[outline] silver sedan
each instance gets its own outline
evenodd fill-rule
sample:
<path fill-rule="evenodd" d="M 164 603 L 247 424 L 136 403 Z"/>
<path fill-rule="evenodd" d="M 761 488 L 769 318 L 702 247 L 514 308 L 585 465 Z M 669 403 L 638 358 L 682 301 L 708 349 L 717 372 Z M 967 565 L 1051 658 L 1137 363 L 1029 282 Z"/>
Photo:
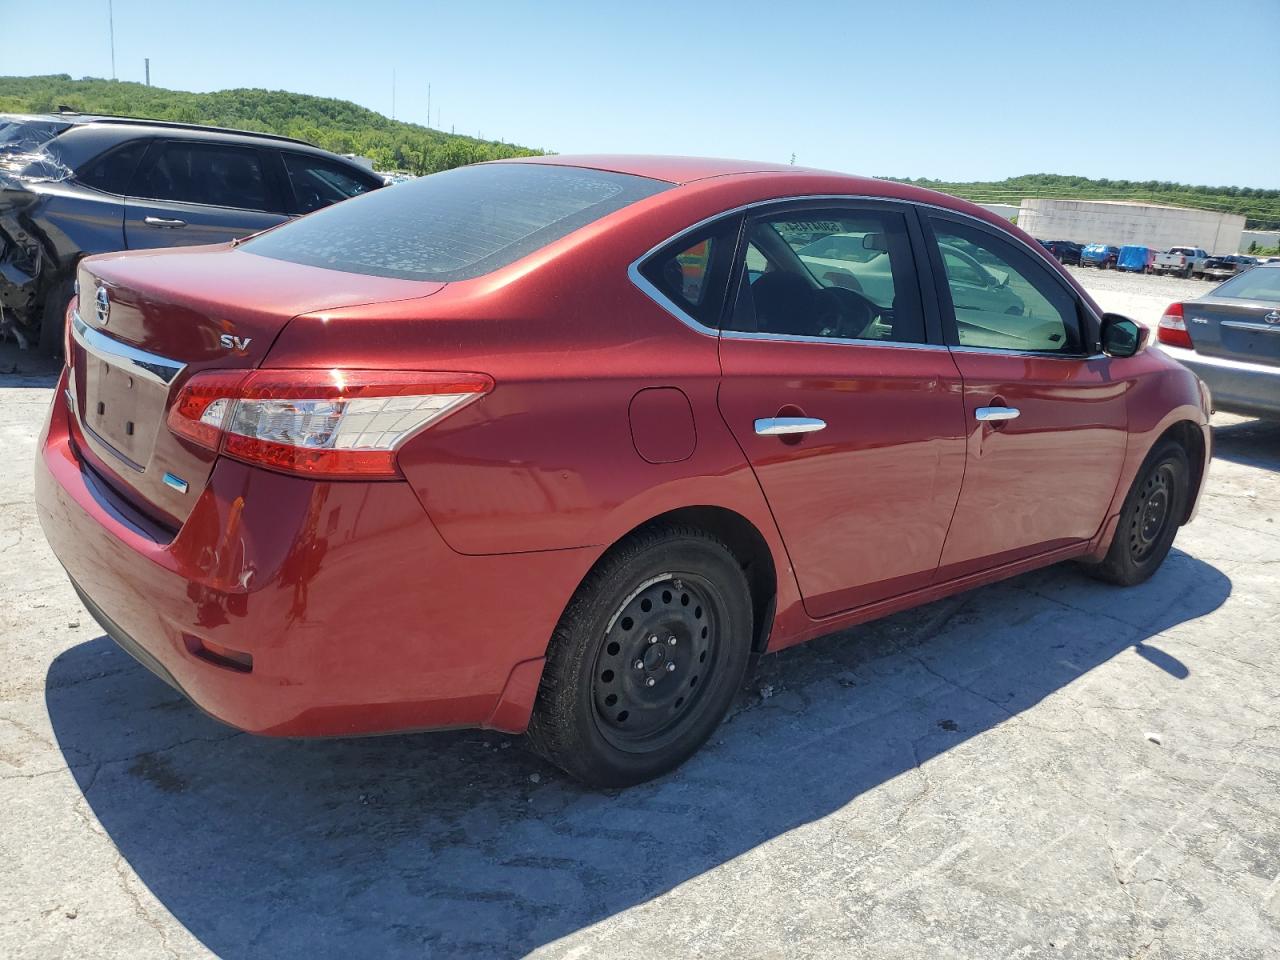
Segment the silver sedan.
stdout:
<path fill-rule="evenodd" d="M 1161 318 L 1156 338 L 1164 351 L 1196 373 L 1209 388 L 1216 410 L 1280 421 L 1280 263 L 1258 265 L 1229 279 L 1200 299 L 1172 304 Z"/>

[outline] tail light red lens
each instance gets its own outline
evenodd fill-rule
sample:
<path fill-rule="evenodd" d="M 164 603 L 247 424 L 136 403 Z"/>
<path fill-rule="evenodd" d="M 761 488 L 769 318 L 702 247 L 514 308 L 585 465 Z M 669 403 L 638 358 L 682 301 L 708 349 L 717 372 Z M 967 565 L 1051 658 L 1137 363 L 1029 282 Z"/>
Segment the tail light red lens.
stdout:
<path fill-rule="evenodd" d="M 196 374 L 184 385 L 168 412 L 168 426 L 174 433 L 208 449 L 270 469 L 324 478 L 389 478 L 398 476 L 396 450 L 408 439 L 493 389 L 493 380 L 484 374 L 324 370 L 260 370 L 251 372 L 211 371 Z"/>
<path fill-rule="evenodd" d="M 1173 346 L 1189 349 L 1193 349 L 1193 345 L 1185 323 L 1182 303 L 1174 303 L 1168 307 L 1159 322 L 1157 330 L 1157 338 L 1159 342 Z"/>

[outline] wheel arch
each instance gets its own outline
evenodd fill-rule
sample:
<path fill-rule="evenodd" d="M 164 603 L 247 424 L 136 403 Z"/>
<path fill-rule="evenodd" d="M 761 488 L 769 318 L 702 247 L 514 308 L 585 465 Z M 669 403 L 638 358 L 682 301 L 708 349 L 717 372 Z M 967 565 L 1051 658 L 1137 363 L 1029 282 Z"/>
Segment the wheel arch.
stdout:
<path fill-rule="evenodd" d="M 626 530 L 608 546 L 591 566 L 593 571 L 616 547 L 641 530 L 654 526 L 677 525 L 694 526 L 720 539 L 729 549 L 742 568 L 750 589 L 753 618 L 752 653 L 761 653 L 766 648 L 772 628 L 778 595 L 778 575 L 773 553 L 765 536 L 753 522 L 737 511 L 719 505 L 699 504 L 674 508 L 652 516 Z"/>
<path fill-rule="evenodd" d="M 1148 451 L 1147 457 L 1166 439 L 1172 440 L 1184 448 L 1190 461 L 1190 487 L 1183 516 L 1178 525 L 1184 525 L 1192 519 L 1206 471 L 1206 458 L 1208 451 L 1202 426 L 1190 420 L 1184 419 L 1175 422 L 1166 428 L 1156 439 Z"/>

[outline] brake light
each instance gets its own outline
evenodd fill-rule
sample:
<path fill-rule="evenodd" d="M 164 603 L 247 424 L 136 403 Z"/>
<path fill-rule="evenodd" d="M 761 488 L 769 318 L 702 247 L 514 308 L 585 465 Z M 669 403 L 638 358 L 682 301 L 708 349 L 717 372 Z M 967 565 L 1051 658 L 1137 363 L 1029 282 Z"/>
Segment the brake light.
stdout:
<path fill-rule="evenodd" d="M 1161 343 L 1183 348 L 1193 349 L 1193 345 L 1185 324 L 1182 303 L 1173 303 L 1166 310 L 1159 322 L 1157 332 L 1157 339 Z"/>
<path fill-rule="evenodd" d="M 208 371 L 194 375 L 182 388 L 166 419 L 172 432 L 203 447 L 246 462 L 285 472 L 328 478 L 387 478 L 399 476 L 395 453 L 406 440 L 493 389 L 493 380 L 484 374 L 318 370 L 262 370 L 250 372 Z"/>

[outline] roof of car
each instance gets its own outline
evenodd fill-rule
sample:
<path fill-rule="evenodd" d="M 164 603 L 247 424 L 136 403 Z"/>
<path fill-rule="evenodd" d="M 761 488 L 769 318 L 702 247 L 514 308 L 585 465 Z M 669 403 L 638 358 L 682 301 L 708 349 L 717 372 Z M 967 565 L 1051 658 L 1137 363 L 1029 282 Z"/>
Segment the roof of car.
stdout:
<path fill-rule="evenodd" d="M 40 114 L 8 114 L 12 118 L 27 121 L 41 121 L 66 123 L 70 125 L 100 124 L 158 128 L 197 133 L 217 133 L 282 141 L 310 147 L 315 146 L 305 140 L 270 133 L 209 125 L 146 118 L 67 112 Z"/>
<path fill-rule="evenodd" d="M 819 175 L 844 177 L 852 181 L 874 182 L 867 178 L 841 173 L 794 166 L 788 164 L 681 156 L 584 154 L 580 155 L 556 155 L 516 158 L 499 162 L 544 164 L 587 168 L 645 177 L 680 184 L 724 176 L 759 173 Z"/>

